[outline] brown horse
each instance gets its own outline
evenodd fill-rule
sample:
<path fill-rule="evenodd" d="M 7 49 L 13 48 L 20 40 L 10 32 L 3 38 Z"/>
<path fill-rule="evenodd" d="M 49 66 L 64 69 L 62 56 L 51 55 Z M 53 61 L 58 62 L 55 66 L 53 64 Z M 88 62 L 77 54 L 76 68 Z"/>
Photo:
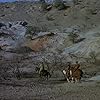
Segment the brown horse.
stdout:
<path fill-rule="evenodd" d="M 72 82 L 79 82 L 80 81 L 83 74 L 83 71 L 80 69 L 75 70 L 74 67 L 71 71 L 70 69 L 70 75 Z"/>
<path fill-rule="evenodd" d="M 69 63 L 68 65 L 68 69 L 63 70 L 63 74 L 64 74 L 68 82 L 79 82 L 80 81 L 83 74 L 83 72 L 80 68 L 79 70 L 80 64 L 79 65 L 77 61 L 76 64 L 70 65 Z"/>

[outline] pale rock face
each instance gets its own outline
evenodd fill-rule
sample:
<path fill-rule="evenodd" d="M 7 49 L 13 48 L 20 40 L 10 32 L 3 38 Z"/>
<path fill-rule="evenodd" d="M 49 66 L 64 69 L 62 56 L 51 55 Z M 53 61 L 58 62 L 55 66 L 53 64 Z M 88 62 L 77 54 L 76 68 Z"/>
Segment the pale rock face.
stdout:
<path fill-rule="evenodd" d="M 98 28 L 100 27 L 96 28 L 91 31 L 84 33 L 84 36 L 85 40 L 83 40 L 83 41 L 72 45 L 64 49 L 66 50 L 63 52 L 64 54 L 69 53 L 74 54 L 81 57 L 89 57 L 89 54 L 92 52 L 96 52 L 94 53 L 99 54 L 100 52 L 100 33 L 99 32 L 100 28 Z"/>

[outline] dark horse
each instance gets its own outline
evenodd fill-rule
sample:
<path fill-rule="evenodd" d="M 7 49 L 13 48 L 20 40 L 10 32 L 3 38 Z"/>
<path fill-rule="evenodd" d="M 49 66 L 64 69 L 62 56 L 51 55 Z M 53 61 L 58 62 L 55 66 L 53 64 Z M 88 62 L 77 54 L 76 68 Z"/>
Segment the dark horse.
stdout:
<path fill-rule="evenodd" d="M 48 81 L 48 78 L 52 77 L 51 76 L 50 72 L 48 72 L 48 71 L 44 69 L 44 67 L 40 70 L 39 66 L 38 68 L 37 66 L 35 70 L 38 71 L 40 78 L 46 77 Z"/>

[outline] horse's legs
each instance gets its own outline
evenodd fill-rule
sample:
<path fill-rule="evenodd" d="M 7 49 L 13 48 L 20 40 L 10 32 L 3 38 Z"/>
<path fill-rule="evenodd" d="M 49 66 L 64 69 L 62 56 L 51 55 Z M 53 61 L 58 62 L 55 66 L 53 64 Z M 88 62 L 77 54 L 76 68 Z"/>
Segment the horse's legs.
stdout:
<path fill-rule="evenodd" d="M 75 82 L 75 78 L 73 77 L 71 77 L 71 81 L 70 82 L 74 83 Z"/>
<path fill-rule="evenodd" d="M 79 79 L 75 78 L 75 82 L 78 82 L 78 80 Z"/>
<path fill-rule="evenodd" d="M 75 78 L 75 82 L 79 82 L 78 83 L 80 82 L 80 78 Z"/>
<path fill-rule="evenodd" d="M 70 82 L 69 78 L 67 78 L 67 82 Z"/>
<path fill-rule="evenodd" d="M 74 82 L 73 71 L 71 69 L 69 72 L 71 80 L 70 82 L 74 83 L 72 82 Z"/>
<path fill-rule="evenodd" d="M 72 70 L 69 71 L 70 76 L 72 76 L 73 72 L 72 74 Z"/>

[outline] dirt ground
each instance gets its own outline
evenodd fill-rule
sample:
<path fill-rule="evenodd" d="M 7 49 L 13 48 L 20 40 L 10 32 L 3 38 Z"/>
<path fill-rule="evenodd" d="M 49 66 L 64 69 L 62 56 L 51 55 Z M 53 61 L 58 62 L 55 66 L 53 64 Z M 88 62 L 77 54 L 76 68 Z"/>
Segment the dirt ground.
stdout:
<path fill-rule="evenodd" d="M 100 83 L 99 81 L 95 82 L 97 81 L 84 81 L 84 78 L 81 83 L 68 83 L 62 79 L 51 78 L 51 79 L 44 81 L 45 80 L 41 80 L 37 78 L 32 78 L 30 79 L 22 79 L 20 80 L 12 79 L 12 81 L 6 81 L 2 83 L 1 81 L 0 84 L 0 100 L 99 100 L 100 98 L 100 94 L 99 96 L 100 90 Z"/>

